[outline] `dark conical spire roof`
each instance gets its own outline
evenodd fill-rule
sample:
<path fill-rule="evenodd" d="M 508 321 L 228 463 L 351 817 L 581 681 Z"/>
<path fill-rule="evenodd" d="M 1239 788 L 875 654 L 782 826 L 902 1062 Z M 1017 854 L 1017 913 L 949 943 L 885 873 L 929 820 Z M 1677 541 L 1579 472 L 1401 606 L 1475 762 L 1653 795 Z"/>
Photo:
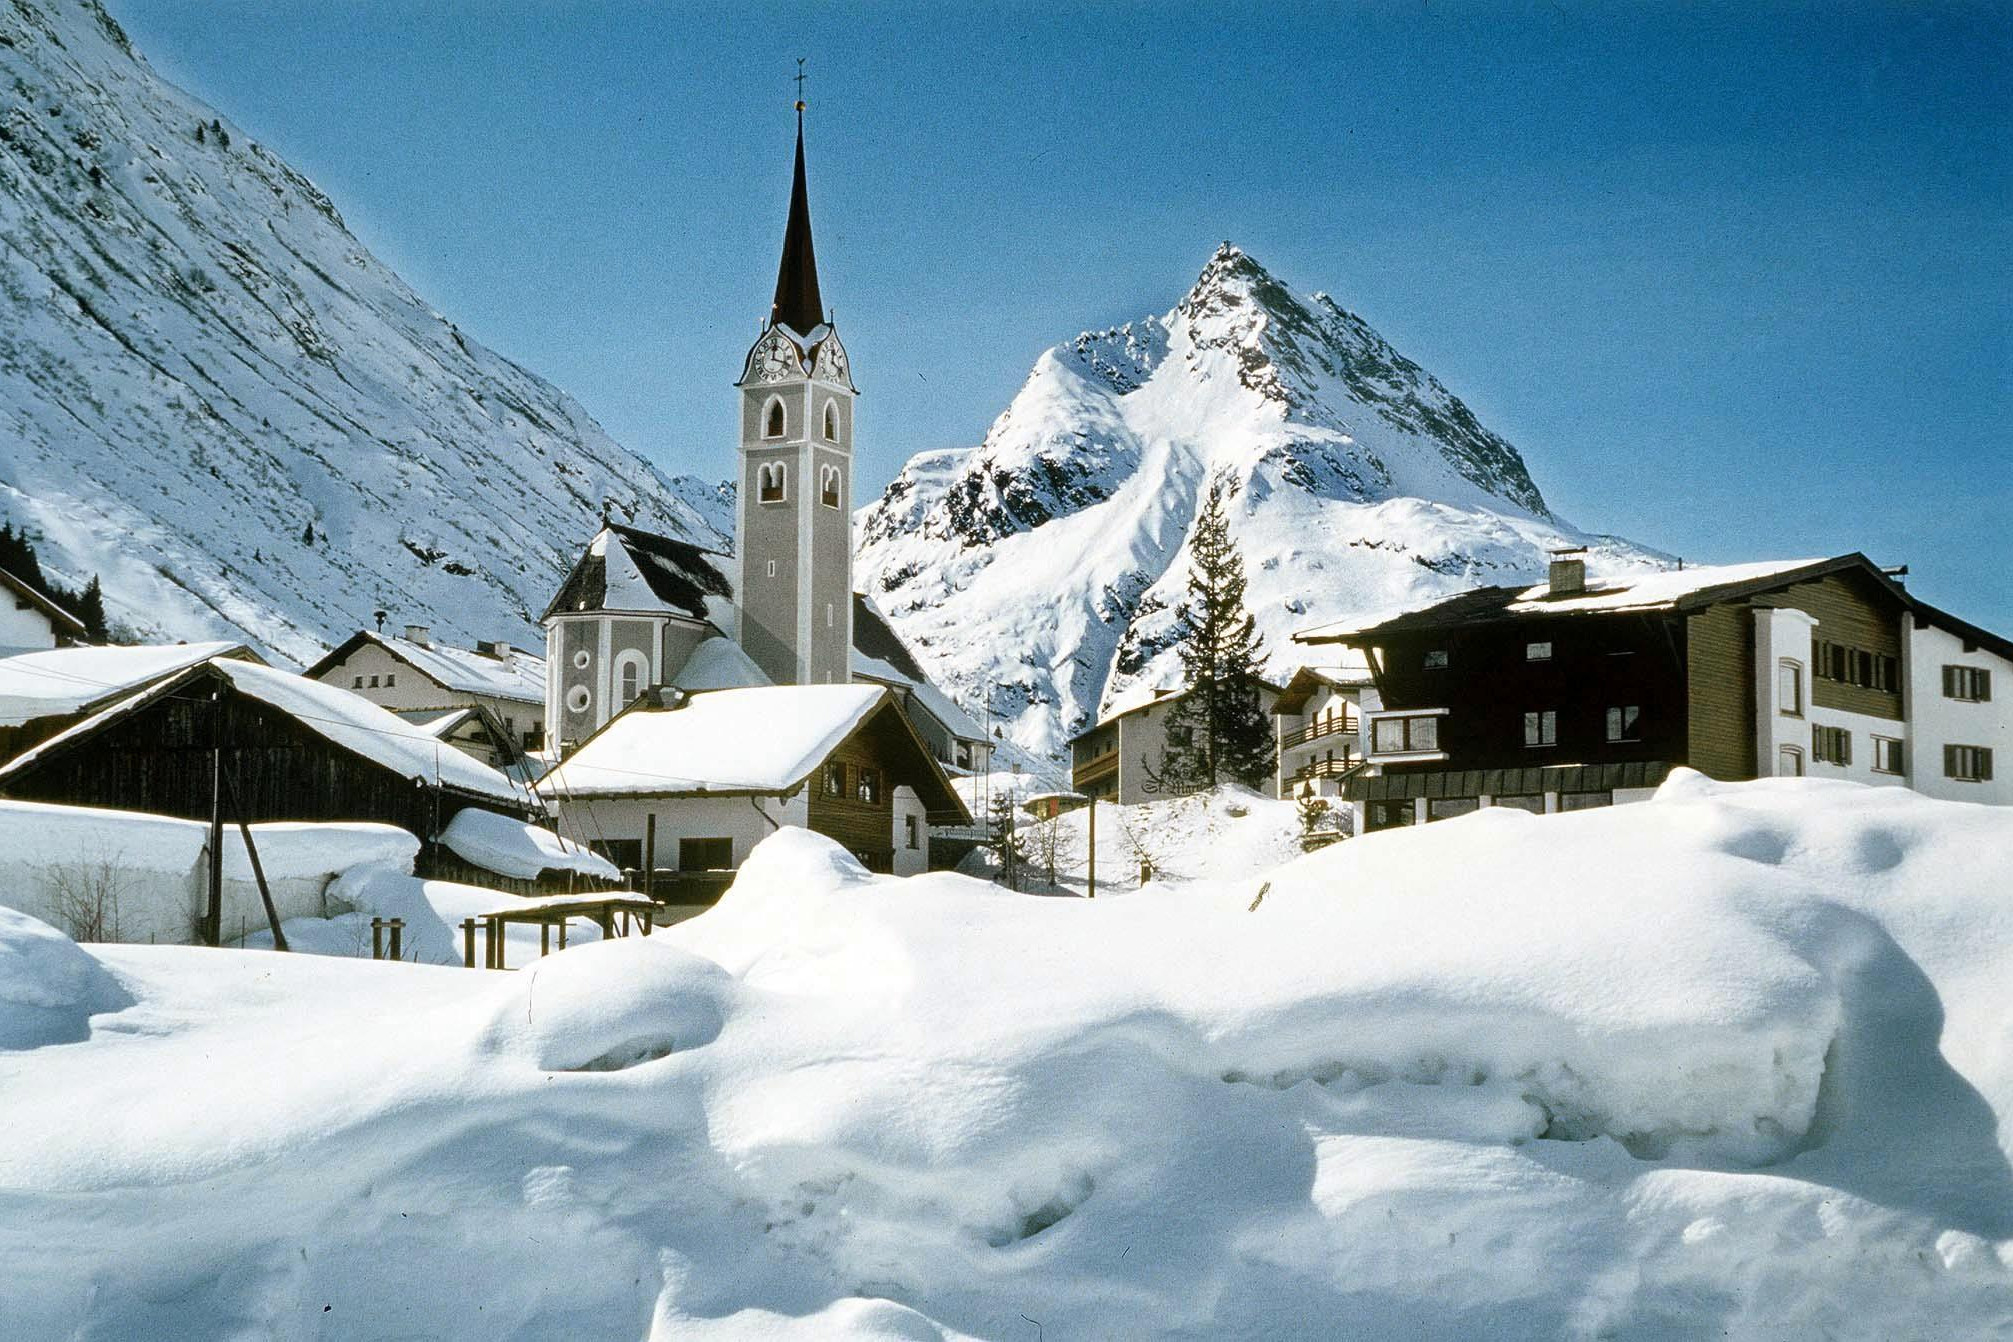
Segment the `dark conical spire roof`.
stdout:
<path fill-rule="evenodd" d="M 770 321 L 785 324 L 800 334 L 807 334 L 825 319 L 819 288 L 808 203 L 803 135 L 803 104 L 799 102 L 793 186 L 787 225 Z"/>

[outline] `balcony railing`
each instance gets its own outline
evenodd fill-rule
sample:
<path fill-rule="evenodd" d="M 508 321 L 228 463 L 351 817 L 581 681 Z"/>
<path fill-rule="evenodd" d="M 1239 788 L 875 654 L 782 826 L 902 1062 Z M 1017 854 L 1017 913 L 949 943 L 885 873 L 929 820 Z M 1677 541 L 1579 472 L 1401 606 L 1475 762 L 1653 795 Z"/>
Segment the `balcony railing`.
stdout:
<path fill-rule="evenodd" d="M 1281 748 L 1290 748 L 1336 734 L 1355 734 L 1358 729 L 1355 719 L 1334 718 L 1320 720 L 1305 728 L 1282 737 Z"/>
<path fill-rule="evenodd" d="M 1316 760 L 1302 766 L 1288 777 L 1290 782 L 1304 781 L 1318 777 L 1341 778 L 1347 777 L 1363 767 L 1363 760 L 1346 756 L 1346 758 Z"/>

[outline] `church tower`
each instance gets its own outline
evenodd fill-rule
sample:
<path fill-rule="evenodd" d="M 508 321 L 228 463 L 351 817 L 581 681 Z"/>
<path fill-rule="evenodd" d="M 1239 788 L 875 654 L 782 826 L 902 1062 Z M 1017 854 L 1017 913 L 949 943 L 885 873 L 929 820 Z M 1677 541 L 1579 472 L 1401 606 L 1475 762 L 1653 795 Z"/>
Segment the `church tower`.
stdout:
<path fill-rule="evenodd" d="M 739 643 L 776 684 L 848 683 L 852 640 L 851 513 L 852 441 L 855 395 L 847 356 L 822 304 L 812 239 L 804 154 L 803 101 L 798 101 L 794 181 L 773 304 L 736 385 L 740 395 L 740 464 L 737 532 Z"/>

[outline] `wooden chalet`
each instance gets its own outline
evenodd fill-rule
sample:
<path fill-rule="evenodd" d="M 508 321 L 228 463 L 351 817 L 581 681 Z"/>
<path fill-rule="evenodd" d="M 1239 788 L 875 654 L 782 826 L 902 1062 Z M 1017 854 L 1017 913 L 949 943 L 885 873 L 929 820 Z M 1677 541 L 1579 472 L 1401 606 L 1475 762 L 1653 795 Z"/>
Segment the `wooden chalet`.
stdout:
<path fill-rule="evenodd" d="M 671 902 L 704 904 L 716 897 L 757 842 L 786 824 L 809 828 L 836 839 L 871 870 L 908 875 L 928 869 L 932 823 L 970 825 L 970 815 L 928 745 L 884 686 L 858 685 L 758 686 L 685 695 L 672 691 L 647 691 L 536 783 L 537 792 L 559 815 L 562 832 L 595 848 Z"/>
<path fill-rule="evenodd" d="M 348 692 L 252 662 L 217 656 L 163 677 L 95 711 L 0 767 L 0 796 L 207 820 L 216 804 L 229 819 L 247 821 L 373 821 L 394 824 L 424 838 L 437 834 L 461 808 L 478 807 L 523 819 L 538 810 L 528 792 L 508 779 Z"/>

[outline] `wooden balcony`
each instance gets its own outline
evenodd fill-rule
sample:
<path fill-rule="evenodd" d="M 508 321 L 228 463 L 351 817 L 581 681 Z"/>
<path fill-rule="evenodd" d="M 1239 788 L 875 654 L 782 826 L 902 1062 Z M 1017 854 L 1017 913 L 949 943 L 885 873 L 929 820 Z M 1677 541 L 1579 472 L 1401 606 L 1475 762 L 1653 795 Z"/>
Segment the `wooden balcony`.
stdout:
<path fill-rule="evenodd" d="M 1288 749 L 1335 735 L 1355 735 L 1358 729 L 1357 722 L 1354 718 L 1319 719 L 1312 725 L 1281 737 L 1280 749 Z"/>

